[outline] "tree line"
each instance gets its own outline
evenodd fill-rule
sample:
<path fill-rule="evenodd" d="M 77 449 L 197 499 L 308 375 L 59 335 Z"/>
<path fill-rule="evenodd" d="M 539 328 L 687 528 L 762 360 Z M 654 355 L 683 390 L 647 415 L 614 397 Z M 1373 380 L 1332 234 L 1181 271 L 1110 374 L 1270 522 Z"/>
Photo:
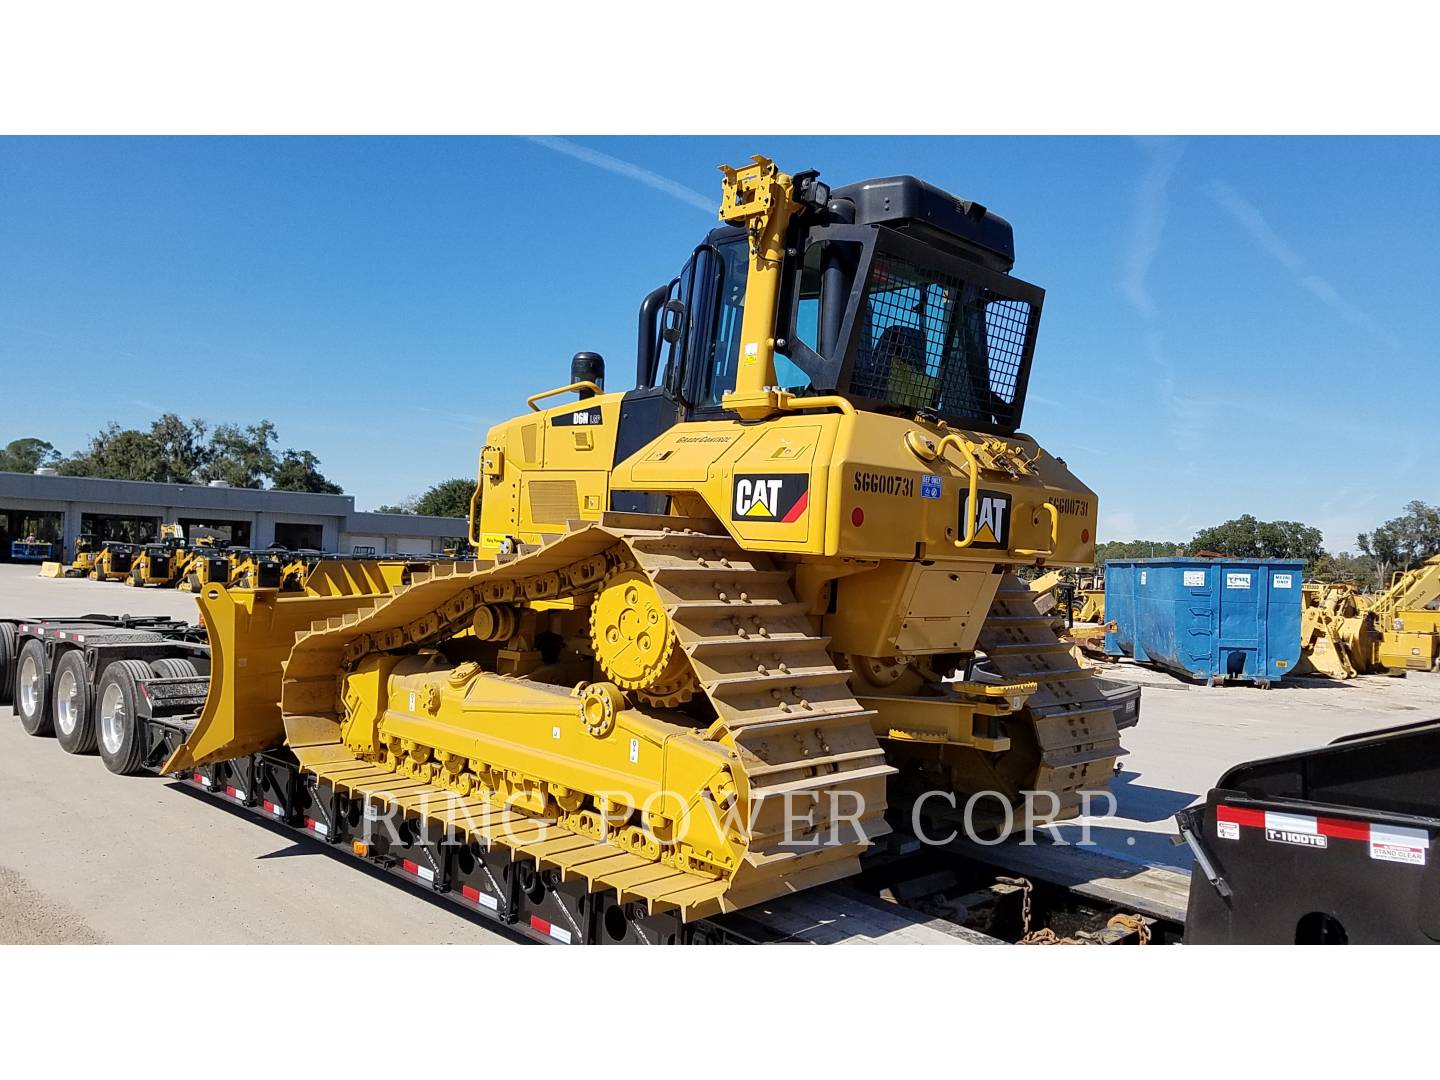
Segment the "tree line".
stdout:
<path fill-rule="evenodd" d="M 469 515 L 471 497 L 476 487 L 476 481 L 462 477 L 442 481 L 421 494 L 408 497 L 397 504 L 388 504 L 378 507 L 376 512 L 398 514 L 414 514 L 465 518 Z"/>
<path fill-rule="evenodd" d="M 33 473 L 38 468 L 49 467 L 64 475 L 169 483 L 204 484 L 218 480 L 240 488 L 337 494 L 343 489 L 321 474 L 319 458 L 309 449 L 278 449 L 278 432 L 269 419 L 246 425 L 220 424 L 213 427 L 199 418 L 187 421 L 170 412 L 153 422 L 148 430 L 125 428 L 113 421 L 91 438 L 85 448 L 65 456 L 49 442 L 35 437 L 17 438 L 0 450 L 0 471 Z"/>
<path fill-rule="evenodd" d="M 1383 589 L 1394 572 L 1407 570 L 1440 553 L 1440 508 L 1414 499 L 1395 517 L 1356 537 L 1357 552 L 1329 552 L 1324 549 L 1321 530 L 1295 521 L 1262 521 L 1249 514 L 1197 531 L 1189 541 L 1161 540 L 1108 541 L 1097 545 L 1096 564 L 1115 559 L 1214 554 L 1239 558 L 1304 559 L 1307 577 L 1318 580 L 1347 581 Z"/>

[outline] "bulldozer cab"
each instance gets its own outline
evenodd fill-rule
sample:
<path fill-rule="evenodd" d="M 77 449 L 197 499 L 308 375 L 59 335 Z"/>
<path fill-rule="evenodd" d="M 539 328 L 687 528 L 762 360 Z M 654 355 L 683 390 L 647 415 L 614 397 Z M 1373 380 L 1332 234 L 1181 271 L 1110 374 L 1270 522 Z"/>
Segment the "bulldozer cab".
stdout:
<path fill-rule="evenodd" d="M 908 176 L 872 180 L 831 191 L 804 174 L 796 177 L 801 209 L 792 215 L 780 259 L 774 333 L 775 387 L 802 397 L 840 394 L 860 410 L 943 420 L 958 428 L 1007 436 L 1019 428 L 1044 291 L 1008 274 L 1014 260 L 1012 227 L 984 208 Z M 674 421 L 728 417 L 726 397 L 734 392 L 748 345 L 742 341 L 752 239 L 746 228 L 730 224 L 711 232 L 672 281 L 648 295 L 641 307 L 636 389 L 627 395 L 621 449 L 638 449 Z"/>
<path fill-rule="evenodd" d="M 906 559 L 946 556 L 983 562 L 1002 550 L 1025 561 L 1084 563 L 1092 557 L 1095 509 L 1090 491 L 1019 431 L 1045 292 L 1013 276 L 1013 230 L 1002 217 L 911 176 L 886 177 L 830 190 L 812 171 L 786 175 L 766 158 L 724 170 L 719 225 L 695 247 L 678 275 L 646 296 L 640 306 L 635 387 L 622 393 L 605 393 L 603 361 L 593 353 L 575 354 L 569 384 L 530 397 L 531 414 L 492 429 L 481 459 L 469 538 L 478 550 L 508 551 L 610 512 L 719 519 L 747 541 L 780 550 Z M 884 536 L 875 520 L 863 535 L 853 532 L 877 506 L 860 506 L 851 496 L 876 494 L 895 499 Z M 579 404 L 540 405 L 564 393 L 579 393 Z"/>

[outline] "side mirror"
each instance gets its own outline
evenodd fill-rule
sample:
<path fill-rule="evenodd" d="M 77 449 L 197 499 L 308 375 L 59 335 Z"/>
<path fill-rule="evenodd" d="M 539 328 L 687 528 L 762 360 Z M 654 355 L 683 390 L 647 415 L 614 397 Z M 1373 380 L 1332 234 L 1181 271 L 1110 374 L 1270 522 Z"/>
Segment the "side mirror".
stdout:
<path fill-rule="evenodd" d="M 663 310 L 661 335 L 664 341 L 672 345 L 678 342 L 683 335 L 688 312 L 685 304 L 677 299 L 672 299 L 666 303 Z"/>

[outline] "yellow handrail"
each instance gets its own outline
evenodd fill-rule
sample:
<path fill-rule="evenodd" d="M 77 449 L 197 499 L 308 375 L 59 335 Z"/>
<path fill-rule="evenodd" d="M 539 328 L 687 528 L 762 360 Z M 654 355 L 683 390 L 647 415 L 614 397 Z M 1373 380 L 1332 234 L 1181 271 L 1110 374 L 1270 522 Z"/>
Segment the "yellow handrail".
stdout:
<path fill-rule="evenodd" d="M 467 538 L 472 548 L 478 549 L 481 545 L 476 532 L 477 520 L 477 505 L 481 492 L 481 483 L 477 478 L 477 483 L 471 497 L 469 505 L 469 518 L 467 532 Z"/>
<path fill-rule="evenodd" d="M 905 443 L 915 453 L 929 462 L 942 457 L 947 447 L 954 446 L 964 456 L 969 470 L 967 507 L 964 537 L 951 542 L 959 550 L 973 545 L 978 525 L 978 481 L 979 467 L 974 451 L 975 444 L 956 432 L 949 432 L 941 438 L 932 450 L 927 446 L 922 450 L 919 439 L 907 438 Z M 1048 558 L 1053 555 L 1058 544 L 1059 512 L 1051 502 L 1047 501 L 1040 505 L 1050 516 L 1050 549 L 1013 549 L 1013 554 Z"/>
<path fill-rule="evenodd" d="M 1014 554 L 1026 556 L 1034 556 L 1042 558 L 1049 558 L 1053 555 L 1058 544 L 1058 531 L 1059 515 L 1058 510 L 1051 502 L 1047 501 L 1041 504 L 1041 508 L 1047 511 L 1051 519 L 1050 538 L 1050 546 L 1049 550 L 1031 549 L 1014 549 Z"/>
<path fill-rule="evenodd" d="M 542 392 L 527 398 L 527 403 L 532 411 L 540 411 L 536 403 L 546 398 L 572 391 L 588 390 L 597 395 L 603 393 L 601 387 L 590 381 L 580 381 Z"/>
<path fill-rule="evenodd" d="M 846 398 L 836 395 L 827 395 L 804 397 L 791 394 L 787 392 L 781 392 L 776 399 L 776 406 L 783 411 L 799 411 L 822 408 L 837 408 L 843 415 L 853 416 L 857 414 L 852 403 Z"/>
<path fill-rule="evenodd" d="M 963 539 L 952 540 L 955 547 L 961 549 L 969 547 L 974 541 L 978 522 L 978 476 L 979 470 L 972 443 L 956 432 L 948 432 L 932 447 L 923 441 L 923 436 L 912 430 L 905 440 L 906 446 L 925 461 L 934 461 L 942 457 L 947 447 L 953 446 L 959 450 L 966 460 L 969 470 L 966 526 Z"/>

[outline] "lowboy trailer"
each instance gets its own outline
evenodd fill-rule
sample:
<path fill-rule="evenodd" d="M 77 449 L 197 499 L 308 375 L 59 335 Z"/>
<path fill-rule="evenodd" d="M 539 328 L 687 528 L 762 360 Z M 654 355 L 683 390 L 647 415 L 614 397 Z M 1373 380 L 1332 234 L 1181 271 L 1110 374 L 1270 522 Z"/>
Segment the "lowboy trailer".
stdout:
<path fill-rule="evenodd" d="M 855 878 L 724 915 L 686 922 L 675 912 L 618 900 L 614 891 L 593 888 L 575 859 L 574 839 L 515 826 L 498 810 L 483 840 L 458 841 L 446 825 L 448 808 L 429 805 L 397 776 L 375 785 L 360 776 L 328 780 L 302 771 L 288 748 L 271 748 L 171 775 L 183 788 L 407 883 L 466 914 L 532 941 L 571 944 L 844 942 L 965 943 L 1080 941 L 1091 943 L 1433 941 L 1440 937 L 1440 880 L 1431 846 L 1440 840 L 1440 808 L 1434 796 L 1440 720 L 1341 739 L 1328 747 L 1236 766 L 1202 802 L 1178 815 L 1181 835 L 1197 855 L 1195 873 L 1142 865 L 1074 845 L 923 845 L 906 831 L 908 813 L 897 806 L 893 833 L 875 845 Z M 191 734 L 209 691 L 209 648 L 202 628 L 169 618 L 90 615 L 79 618 L 0 619 L 0 705 L 13 701 L 20 724 L 29 735 L 55 735 L 62 748 L 75 755 L 97 750 L 108 769 L 121 775 L 154 774 Z"/>

